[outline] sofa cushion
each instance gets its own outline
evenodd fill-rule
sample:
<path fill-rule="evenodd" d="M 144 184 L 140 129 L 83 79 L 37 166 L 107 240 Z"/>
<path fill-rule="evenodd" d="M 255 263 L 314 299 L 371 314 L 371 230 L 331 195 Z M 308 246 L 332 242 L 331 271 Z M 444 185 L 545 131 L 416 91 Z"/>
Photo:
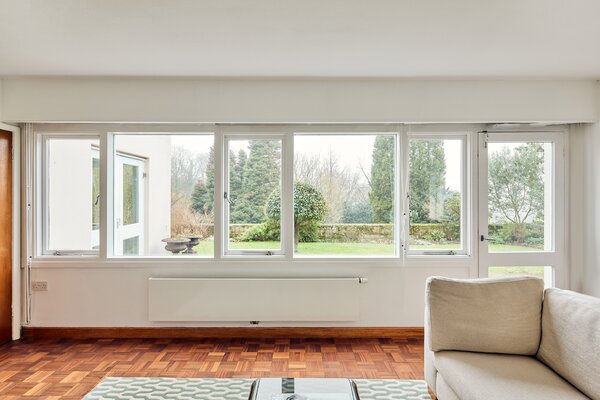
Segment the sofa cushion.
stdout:
<path fill-rule="evenodd" d="M 439 400 L 460 400 L 460 399 L 450 386 L 444 380 L 442 375 L 438 373 L 437 376 L 436 383 L 437 391 L 435 392 L 436 396 Z"/>
<path fill-rule="evenodd" d="M 451 351 L 444 351 L 435 353 L 434 363 L 443 379 L 456 395 L 462 400 L 529 400 L 534 399 L 555 400 L 588 399 L 586 396 L 534 357 L 513 355 L 476 353 Z"/>
<path fill-rule="evenodd" d="M 541 310 L 544 284 L 541 279 L 523 277 L 515 278 L 459 280 L 437 277 L 432 277 L 427 280 L 426 295 L 426 324 L 429 331 L 429 346 L 432 351 L 452 350 L 529 355 L 536 355 L 541 337 Z"/>
<path fill-rule="evenodd" d="M 542 317 L 542 336 L 540 348 L 536 357 L 542 361 L 588 396 L 595 400 L 600 400 L 600 299 L 565 290 L 555 289 L 548 289 L 545 294 Z"/>

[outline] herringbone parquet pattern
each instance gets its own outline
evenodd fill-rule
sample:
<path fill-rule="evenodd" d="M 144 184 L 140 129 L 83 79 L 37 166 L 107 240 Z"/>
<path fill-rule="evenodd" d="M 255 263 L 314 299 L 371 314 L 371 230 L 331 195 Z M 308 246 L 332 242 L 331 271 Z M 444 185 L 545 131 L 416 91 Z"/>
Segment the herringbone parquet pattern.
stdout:
<path fill-rule="evenodd" d="M 79 399 L 106 376 L 135 377 L 148 376 L 153 377 L 218 378 L 241 377 L 337 377 L 379 379 L 423 379 L 423 339 L 407 339 L 189 339 L 142 339 L 32 340 L 13 343 L 0 348 L 0 398 L 8 400 L 25 398 L 66 399 Z"/>

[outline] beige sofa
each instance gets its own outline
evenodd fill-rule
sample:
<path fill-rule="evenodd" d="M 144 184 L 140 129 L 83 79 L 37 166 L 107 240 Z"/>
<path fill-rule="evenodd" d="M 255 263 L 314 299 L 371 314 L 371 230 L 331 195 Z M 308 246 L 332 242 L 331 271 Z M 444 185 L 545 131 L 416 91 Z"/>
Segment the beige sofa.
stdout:
<path fill-rule="evenodd" d="M 535 278 L 460 280 L 433 277 L 428 279 L 426 288 L 425 337 L 425 377 L 431 390 L 439 400 L 509 400 L 532 399 L 555 400 L 582 399 L 600 400 L 600 299 L 560 289 L 544 289 L 543 281 Z"/>

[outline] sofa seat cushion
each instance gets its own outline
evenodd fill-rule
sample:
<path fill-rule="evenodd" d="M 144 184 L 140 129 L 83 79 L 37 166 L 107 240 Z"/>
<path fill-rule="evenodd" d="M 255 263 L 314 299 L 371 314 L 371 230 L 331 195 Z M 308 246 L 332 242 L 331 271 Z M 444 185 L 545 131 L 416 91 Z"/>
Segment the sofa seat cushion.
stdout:
<path fill-rule="evenodd" d="M 590 399 L 542 363 L 532 357 L 525 356 L 448 351 L 436 352 L 433 360 L 438 372 L 446 383 L 461 400 L 525 400 L 536 399 L 553 400 Z"/>

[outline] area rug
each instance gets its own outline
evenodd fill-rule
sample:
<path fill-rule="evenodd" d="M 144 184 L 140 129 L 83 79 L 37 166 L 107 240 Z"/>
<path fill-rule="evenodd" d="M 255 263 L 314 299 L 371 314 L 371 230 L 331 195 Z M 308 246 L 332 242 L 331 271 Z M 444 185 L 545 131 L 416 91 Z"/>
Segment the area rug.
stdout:
<path fill-rule="evenodd" d="M 184 399 L 207 400 L 247 400 L 251 384 L 254 379 L 202 379 L 166 378 L 111 378 L 104 378 L 90 393 L 85 396 L 83 400 L 155 400 L 170 399 L 177 400 Z M 415 380 L 375 380 L 355 379 L 361 400 L 431 400 L 425 381 Z"/>

